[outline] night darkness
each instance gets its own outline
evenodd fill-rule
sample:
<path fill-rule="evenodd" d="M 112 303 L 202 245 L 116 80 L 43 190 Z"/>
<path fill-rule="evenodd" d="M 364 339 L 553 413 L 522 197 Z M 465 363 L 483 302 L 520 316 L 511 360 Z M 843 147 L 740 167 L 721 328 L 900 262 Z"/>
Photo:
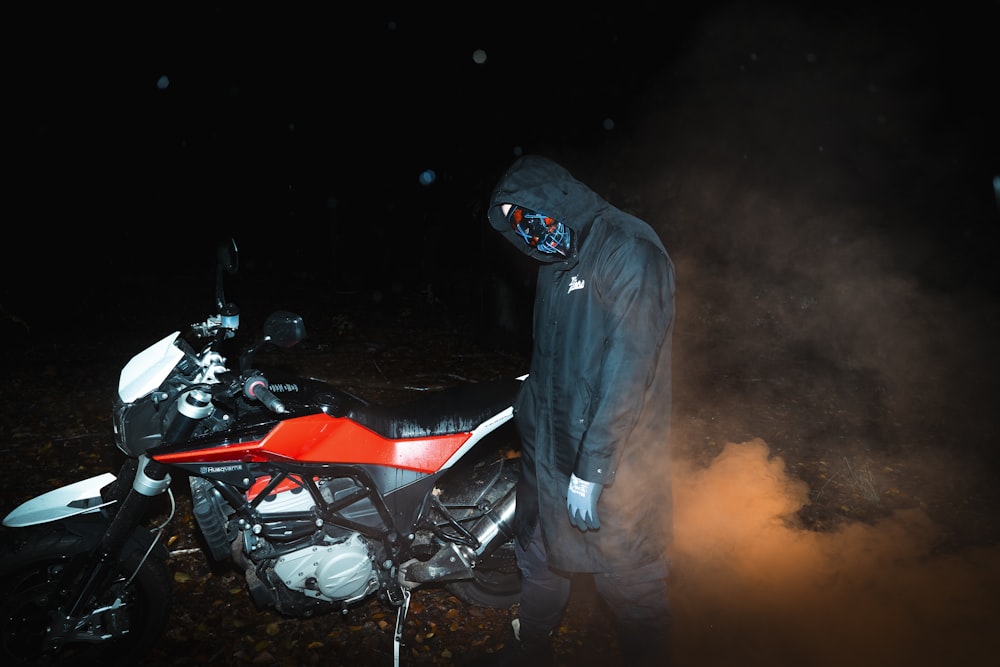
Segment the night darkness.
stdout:
<path fill-rule="evenodd" d="M 805 14 L 791 3 L 709 3 L 694 11 L 641 2 L 587 9 L 561 2 L 541 15 L 531 2 L 493 8 L 442 9 L 377 3 L 350 12 L 217 3 L 157 3 L 120 12 L 75 7 L 57 12 L 21 9 L 7 23 L 25 37 L 8 69 L 8 172 L 12 180 L 5 283 L 2 302 L 10 312 L 36 311 L 33 288 L 43 284 L 45 298 L 75 300 L 73 290 L 115 291 L 123 278 L 145 290 L 212 261 L 206 240 L 225 233 L 237 235 L 248 264 L 268 266 L 281 281 L 294 274 L 342 286 L 404 290 L 426 280 L 452 283 L 496 260 L 482 210 L 493 182 L 518 152 L 542 151 L 562 161 L 609 198 L 654 222 L 675 254 L 683 253 L 688 229 L 738 241 L 746 222 L 734 207 L 749 191 L 806 203 L 821 211 L 837 206 L 880 207 L 883 219 L 870 222 L 930 244 L 963 275 L 993 290 L 997 213 L 990 182 L 998 167 L 995 39 L 997 2 L 943 16 L 843 2 Z M 434 170 L 434 183 L 421 186 L 420 174 Z"/>
<path fill-rule="evenodd" d="M 492 185 L 517 151 L 571 149 L 593 159 L 624 134 L 640 110 L 632 108 L 652 73 L 667 66 L 678 24 L 652 31 L 648 21 L 606 17 L 601 11 L 568 9 L 541 16 L 510 3 L 501 11 L 369 7 L 347 11 L 166 3 L 134 13 L 99 15 L 81 10 L 24 19 L 30 39 L 14 72 L 17 185 L 35 222 L 24 239 L 55 246 L 63 274 L 111 277 L 134 270 L 141 281 L 196 267 L 204 254 L 204 237 L 232 232 L 246 249 L 245 258 L 273 266 L 276 272 L 298 271 L 340 284 L 362 282 L 383 288 L 480 266 L 483 249 L 483 206 Z M 426 169 L 436 174 L 430 186 L 419 183 Z M 603 128 L 609 118 L 618 129 Z"/>
<path fill-rule="evenodd" d="M 486 4 L 380 3 L 321 9 L 247 3 L 145 3 L 119 11 L 91 7 L 7 9 L 6 25 L 20 39 L 5 68 L 7 195 L 0 333 L 8 344 L 56 343 L 96 331 L 102 340 L 158 338 L 177 323 L 203 318 L 211 306 L 215 241 L 233 234 L 242 250 L 239 303 L 253 312 L 283 306 L 329 326 L 342 299 L 391 323 L 405 304 L 431 303 L 448 322 L 472 321 L 485 346 L 528 335 L 533 265 L 488 229 L 484 208 L 503 169 L 520 153 L 547 153 L 620 208 L 646 219 L 660 234 L 677 267 L 674 448 L 677 504 L 677 615 L 684 633 L 678 651 L 723 666 L 736 654 L 747 664 L 974 664 L 1000 618 L 1000 495 L 997 491 L 1000 310 L 1000 0 L 954 3 L 921 10 L 909 3 L 708 2 L 674 6 L 647 1 L 597 5 L 515 2 Z M 908 508 L 843 527 L 792 528 L 776 518 L 825 498 L 861 458 L 877 462 L 882 504 Z M 934 503 L 910 503 L 903 477 L 930 496 L 951 498 L 961 519 L 947 541 L 932 537 Z M 812 460 L 822 473 L 780 468 L 780 456 Z"/>

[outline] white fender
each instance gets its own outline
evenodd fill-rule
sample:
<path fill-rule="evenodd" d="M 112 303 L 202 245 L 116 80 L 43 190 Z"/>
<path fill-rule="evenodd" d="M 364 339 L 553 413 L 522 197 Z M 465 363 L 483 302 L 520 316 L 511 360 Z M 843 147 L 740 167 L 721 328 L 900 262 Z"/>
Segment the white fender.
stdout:
<path fill-rule="evenodd" d="M 3 521 L 4 526 L 18 528 L 60 520 L 76 515 L 94 512 L 113 502 L 102 502 L 99 490 L 116 479 L 114 474 L 107 472 L 102 474 L 58 488 L 24 502 L 8 514 Z"/>

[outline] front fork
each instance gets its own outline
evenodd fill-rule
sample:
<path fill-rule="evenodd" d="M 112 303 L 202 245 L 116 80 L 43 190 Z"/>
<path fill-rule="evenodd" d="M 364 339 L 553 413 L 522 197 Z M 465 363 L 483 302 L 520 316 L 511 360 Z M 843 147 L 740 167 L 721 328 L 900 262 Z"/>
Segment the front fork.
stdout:
<path fill-rule="evenodd" d="M 75 629 L 79 620 L 89 615 L 90 600 L 117 575 L 117 564 L 125 559 L 124 553 L 127 542 L 151 506 L 154 498 L 167 490 L 170 484 L 170 477 L 165 466 L 143 456 L 126 463 L 117 479 L 101 495 L 105 501 L 113 499 L 120 501 L 110 506 L 115 509 L 111 521 L 86 564 L 79 586 L 71 595 L 72 603 L 57 628 L 53 627 L 52 637 L 68 637 Z"/>

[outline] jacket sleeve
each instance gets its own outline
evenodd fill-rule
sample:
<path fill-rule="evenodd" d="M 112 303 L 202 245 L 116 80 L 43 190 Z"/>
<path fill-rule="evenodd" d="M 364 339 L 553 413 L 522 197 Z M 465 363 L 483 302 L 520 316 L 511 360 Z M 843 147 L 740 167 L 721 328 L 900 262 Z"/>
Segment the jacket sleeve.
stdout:
<path fill-rule="evenodd" d="M 647 240 L 637 239 L 612 249 L 602 263 L 598 285 L 603 306 L 604 348 L 599 373 L 594 385 L 595 400 L 592 405 L 590 422 L 581 444 L 574 471 L 582 479 L 607 485 L 613 482 L 618 462 L 647 400 L 647 393 L 658 367 L 658 357 L 670 331 L 674 314 L 672 265 L 662 249 Z"/>

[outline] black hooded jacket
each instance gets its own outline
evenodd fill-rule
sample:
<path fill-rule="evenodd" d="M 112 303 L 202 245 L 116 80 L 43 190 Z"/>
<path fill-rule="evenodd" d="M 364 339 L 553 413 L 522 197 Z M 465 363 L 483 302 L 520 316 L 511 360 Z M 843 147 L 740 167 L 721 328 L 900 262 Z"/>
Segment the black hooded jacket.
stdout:
<path fill-rule="evenodd" d="M 612 206 L 555 162 L 538 155 L 521 157 L 506 171 L 492 194 L 488 215 L 491 226 L 517 247 L 542 262 L 537 277 L 530 372 L 515 405 L 515 420 L 522 439 L 522 475 L 517 494 L 516 528 L 519 541 L 526 546 L 536 522 L 540 521 L 551 565 L 569 572 L 599 572 L 639 566 L 664 557 L 671 538 L 671 496 L 668 441 L 671 404 L 671 344 L 674 316 L 674 272 L 672 262 L 654 230 L 643 221 Z M 561 221 L 575 232 L 570 257 L 540 253 L 516 235 L 500 208 L 505 203 L 523 206 Z M 600 529 L 582 532 L 570 524 L 566 504 L 569 475 L 605 485 L 598 506 Z"/>

